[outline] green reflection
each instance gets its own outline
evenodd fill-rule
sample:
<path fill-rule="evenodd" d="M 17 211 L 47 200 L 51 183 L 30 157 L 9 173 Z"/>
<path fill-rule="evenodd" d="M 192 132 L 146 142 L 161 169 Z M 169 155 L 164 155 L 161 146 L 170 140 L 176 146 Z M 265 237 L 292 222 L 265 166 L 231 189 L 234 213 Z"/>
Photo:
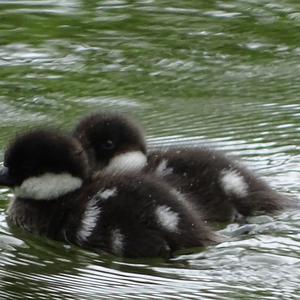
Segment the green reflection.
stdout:
<path fill-rule="evenodd" d="M 91 111 L 109 109 L 129 112 L 141 120 L 152 143 L 157 144 L 189 143 L 194 144 L 205 142 L 240 155 L 282 189 L 299 195 L 299 180 L 288 172 L 299 172 L 299 144 L 300 90 L 299 67 L 300 45 L 299 24 L 300 20 L 298 0 L 166 1 L 110 1 L 80 0 L 50 1 L 35 0 L 29 1 L 7 0 L 0 3 L 0 128 L 1 162 L 4 147 L 12 136 L 33 126 L 57 126 L 68 131 L 78 118 Z M 299 254 L 300 245 L 296 230 L 292 240 L 285 231 L 277 236 L 267 233 L 252 245 L 251 238 L 244 237 L 250 244 L 243 247 L 237 243 L 222 250 L 207 250 L 195 257 L 178 262 L 123 262 L 110 257 L 95 256 L 70 248 L 11 231 L 7 227 L 4 211 L 8 204 L 8 192 L 3 190 L 0 204 L 0 235 L 13 236 L 25 242 L 24 247 L 12 245 L 12 250 L 0 249 L 0 298 L 21 299 L 32 297 L 36 299 L 101 299 L 105 296 L 135 298 L 144 294 L 150 298 L 156 295 L 167 298 L 182 296 L 209 299 L 276 299 L 282 295 L 287 299 L 299 294 L 298 282 L 294 275 L 299 271 L 299 261 L 293 261 L 295 267 L 288 265 L 288 258 Z M 264 247 L 269 251 L 270 238 L 274 239 L 273 253 L 285 262 L 274 267 L 271 263 L 259 269 L 260 262 L 252 264 L 246 260 Z M 280 225 L 294 233 L 294 226 L 299 228 L 298 217 Z M 90 271 L 89 266 L 96 266 L 96 270 Z M 113 269 L 121 272 L 112 276 Z M 280 281 L 282 293 L 278 294 Z"/>

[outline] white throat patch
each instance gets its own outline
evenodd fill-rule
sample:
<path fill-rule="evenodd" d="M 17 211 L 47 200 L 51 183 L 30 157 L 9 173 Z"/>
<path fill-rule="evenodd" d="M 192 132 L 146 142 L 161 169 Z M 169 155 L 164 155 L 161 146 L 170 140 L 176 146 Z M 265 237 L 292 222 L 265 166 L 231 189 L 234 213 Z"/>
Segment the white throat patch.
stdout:
<path fill-rule="evenodd" d="M 139 151 L 131 151 L 133 152 L 129 152 L 121 154 L 117 156 L 112 159 L 111 160 L 109 164 L 103 171 L 108 174 L 115 173 L 124 173 L 134 171 L 139 171 L 146 166 L 147 160 L 146 156 L 141 152 Z"/>
<path fill-rule="evenodd" d="M 15 188 L 15 195 L 16 197 L 32 199 L 37 200 L 49 200 L 57 198 L 75 190 L 81 187 L 82 183 L 81 179 L 77 177 L 74 177 L 68 173 L 57 174 L 53 173 L 46 173 L 37 177 L 31 177 L 23 181 L 23 182 L 20 186 Z"/>

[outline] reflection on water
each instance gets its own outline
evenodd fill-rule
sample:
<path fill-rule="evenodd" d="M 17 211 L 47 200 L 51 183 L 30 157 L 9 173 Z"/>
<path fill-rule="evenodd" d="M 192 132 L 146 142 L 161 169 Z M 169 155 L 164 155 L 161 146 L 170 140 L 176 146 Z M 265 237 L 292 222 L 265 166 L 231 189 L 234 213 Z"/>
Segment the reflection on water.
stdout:
<path fill-rule="evenodd" d="M 183 1 L 154 1 L 150 0 L 130 1 L 35 0 L 29 1 L 0 1 L 0 82 L 1 152 L 11 136 L 34 126 L 58 126 L 69 130 L 79 116 L 95 110 L 111 109 L 129 113 L 141 120 L 145 126 L 150 146 L 179 144 L 188 145 L 207 144 L 239 156 L 277 189 L 299 198 L 300 165 L 299 144 L 300 113 L 299 90 L 299 22 L 300 18 L 298 2 L 293 0 Z M 0 209 L 0 299 L 162 299 L 299 299 L 300 267 L 300 212 L 285 212 L 273 218 L 263 217 L 250 220 L 250 233 L 245 236 L 237 225 L 230 225 L 222 231 L 228 238 L 224 243 L 190 255 L 181 255 L 171 261 L 155 260 L 132 261 L 96 255 L 71 246 L 53 242 L 29 235 L 7 225 L 5 218 L 5 210 L 12 195 L 5 189 L 1 189 Z"/>

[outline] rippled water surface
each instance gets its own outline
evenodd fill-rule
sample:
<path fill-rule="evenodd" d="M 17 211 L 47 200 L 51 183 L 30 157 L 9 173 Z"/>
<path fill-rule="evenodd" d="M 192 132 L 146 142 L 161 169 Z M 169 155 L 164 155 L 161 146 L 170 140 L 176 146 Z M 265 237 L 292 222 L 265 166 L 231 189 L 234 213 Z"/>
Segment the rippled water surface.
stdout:
<path fill-rule="evenodd" d="M 6 144 L 15 133 L 36 126 L 56 126 L 69 130 L 80 116 L 92 111 L 108 109 L 130 113 L 140 120 L 145 127 L 151 145 L 190 144 L 206 143 L 240 156 L 247 164 L 279 190 L 299 199 L 300 193 L 300 5 L 298 0 L 159 1 L 33 0 L 0 0 L 0 135 L 1 157 Z M 12 194 L 7 190 L 2 188 L 0 204 L 0 299 L 258 299 L 300 299 L 300 212 L 284 212 L 274 217 L 261 217 L 248 220 L 252 225 L 250 234 L 240 235 L 237 223 L 223 229 L 229 239 L 221 244 L 190 255 L 181 255 L 170 261 L 159 260 L 124 260 L 109 256 L 101 256 L 70 246 L 36 237 L 8 227 L 5 218 L 5 211 Z"/>

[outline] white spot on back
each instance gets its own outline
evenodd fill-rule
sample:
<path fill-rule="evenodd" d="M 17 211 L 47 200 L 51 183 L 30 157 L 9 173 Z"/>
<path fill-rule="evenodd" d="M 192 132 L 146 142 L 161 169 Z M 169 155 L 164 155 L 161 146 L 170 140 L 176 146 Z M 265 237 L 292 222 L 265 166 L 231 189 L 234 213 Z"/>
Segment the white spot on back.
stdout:
<path fill-rule="evenodd" d="M 111 245 L 112 251 L 115 255 L 122 256 L 124 248 L 124 242 L 125 238 L 123 234 L 121 233 L 120 229 L 113 229 L 111 233 Z"/>
<path fill-rule="evenodd" d="M 16 187 L 14 192 L 16 197 L 32 199 L 37 200 L 49 200 L 57 198 L 75 190 L 81 187 L 82 183 L 81 179 L 77 177 L 74 177 L 68 173 L 57 174 L 53 173 L 46 173 L 42 175 L 37 177 L 31 177 L 23 181 L 23 183 L 18 187 Z"/>
<path fill-rule="evenodd" d="M 89 238 L 97 224 L 98 220 L 100 216 L 101 210 L 97 205 L 97 201 L 98 199 L 94 197 L 87 203 L 85 212 L 84 213 L 81 221 L 81 225 L 77 233 L 77 236 L 80 241 L 85 241 Z"/>
<path fill-rule="evenodd" d="M 138 151 L 131 151 L 133 152 L 129 152 L 118 155 L 116 157 L 112 158 L 109 164 L 103 171 L 106 173 L 124 173 L 134 171 L 138 171 L 142 170 L 145 166 L 147 162 L 147 158 L 146 157 L 142 152 Z"/>
<path fill-rule="evenodd" d="M 179 218 L 178 213 L 175 212 L 171 210 L 171 208 L 165 205 L 160 205 L 155 209 L 155 213 L 157 218 L 158 223 L 166 229 L 171 232 L 175 232 L 178 231 L 178 226 Z"/>
<path fill-rule="evenodd" d="M 105 200 L 109 198 L 117 195 L 117 189 L 115 186 L 114 188 L 108 189 L 107 189 L 103 191 L 102 190 L 97 193 L 96 195 L 100 198 Z"/>
<path fill-rule="evenodd" d="M 167 167 L 167 163 L 168 163 L 166 159 L 163 159 L 159 164 L 154 172 L 157 175 L 162 176 L 166 176 L 172 173 L 173 171 L 173 169 L 169 167 Z"/>
<path fill-rule="evenodd" d="M 239 174 L 238 171 L 232 170 L 225 170 L 221 173 L 221 177 L 220 179 L 222 187 L 226 194 L 230 195 L 234 195 L 239 197 L 243 197 L 247 196 L 248 192 L 248 185 L 242 175 Z"/>

